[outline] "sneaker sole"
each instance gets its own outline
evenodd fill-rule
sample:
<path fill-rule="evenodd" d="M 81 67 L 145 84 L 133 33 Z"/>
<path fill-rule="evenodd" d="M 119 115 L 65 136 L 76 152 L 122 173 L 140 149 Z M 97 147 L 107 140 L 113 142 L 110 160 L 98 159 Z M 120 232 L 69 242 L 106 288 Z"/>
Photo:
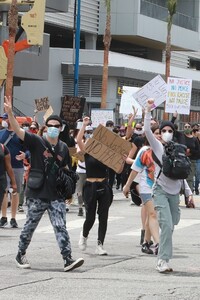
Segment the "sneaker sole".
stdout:
<path fill-rule="evenodd" d="M 95 251 L 95 254 L 101 256 L 107 256 L 108 255 L 107 252 L 105 253 L 100 254 L 98 251 Z"/>
<path fill-rule="evenodd" d="M 162 271 L 158 269 L 160 268 L 156 268 L 156 270 L 160 273 L 169 273 L 174 271 L 172 270 L 174 269 L 170 268 Z"/>
<path fill-rule="evenodd" d="M 82 258 L 77 259 L 74 263 L 73 263 L 70 265 L 66 267 L 64 267 L 64 272 L 70 271 L 75 269 L 76 268 L 77 268 L 83 265 L 84 261 L 84 259 Z"/>
<path fill-rule="evenodd" d="M 8 222 L 6 222 L 6 223 L 0 226 L 0 228 L 5 228 L 8 224 Z"/>
<path fill-rule="evenodd" d="M 22 265 L 19 264 L 17 260 L 15 260 L 16 262 L 17 267 L 21 269 L 30 269 L 31 268 L 30 264 Z"/>

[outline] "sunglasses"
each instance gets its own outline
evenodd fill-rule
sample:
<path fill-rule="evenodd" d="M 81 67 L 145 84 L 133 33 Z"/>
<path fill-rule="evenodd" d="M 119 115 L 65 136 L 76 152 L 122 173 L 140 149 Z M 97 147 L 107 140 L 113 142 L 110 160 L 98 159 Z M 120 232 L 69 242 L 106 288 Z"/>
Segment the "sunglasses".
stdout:
<path fill-rule="evenodd" d="M 191 128 L 191 126 L 184 126 L 184 128 Z"/>
<path fill-rule="evenodd" d="M 58 124 L 54 125 L 50 124 L 45 125 L 48 127 L 52 127 L 59 128 L 62 126 Z"/>
<path fill-rule="evenodd" d="M 141 128 L 134 128 L 137 130 L 141 131 L 143 129 Z"/>
<path fill-rule="evenodd" d="M 160 131 L 163 133 L 168 132 L 170 133 L 173 133 L 173 130 L 169 129 L 171 130 L 166 130 L 164 129 Z"/>

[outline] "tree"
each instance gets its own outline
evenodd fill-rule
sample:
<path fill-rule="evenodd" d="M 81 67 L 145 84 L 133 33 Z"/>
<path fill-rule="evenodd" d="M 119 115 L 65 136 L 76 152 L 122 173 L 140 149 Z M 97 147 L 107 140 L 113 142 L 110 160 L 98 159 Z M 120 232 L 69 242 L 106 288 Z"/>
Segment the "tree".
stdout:
<path fill-rule="evenodd" d="M 12 100 L 13 83 L 14 66 L 15 46 L 15 41 L 18 23 L 18 15 L 17 0 L 12 0 L 12 2 L 8 15 L 9 35 L 9 39 L 8 56 L 7 73 L 6 84 L 5 95 L 7 96 L 11 96 L 11 98 Z"/>
<path fill-rule="evenodd" d="M 171 53 L 171 31 L 173 19 L 174 14 L 175 16 L 177 4 L 177 0 L 168 0 L 167 2 L 168 12 L 168 16 L 167 23 L 168 21 L 167 28 L 167 37 L 166 48 L 166 52 L 165 56 L 166 58 L 165 73 L 166 83 L 170 75 L 170 71 Z M 164 113 L 163 119 L 166 120 L 168 120 L 168 113 Z"/>
<path fill-rule="evenodd" d="M 104 46 L 104 57 L 103 66 L 102 85 L 101 104 L 101 108 L 105 109 L 106 107 L 107 94 L 108 78 L 108 69 L 109 53 L 111 41 L 111 0 L 105 0 L 106 12 L 106 26 L 103 40 Z"/>

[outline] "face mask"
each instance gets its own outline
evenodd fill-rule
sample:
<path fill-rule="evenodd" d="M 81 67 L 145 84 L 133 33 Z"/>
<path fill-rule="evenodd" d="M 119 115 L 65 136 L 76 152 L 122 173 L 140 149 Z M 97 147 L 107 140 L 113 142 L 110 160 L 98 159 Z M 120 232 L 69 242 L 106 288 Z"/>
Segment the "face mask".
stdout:
<path fill-rule="evenodd" d="M 87 133 L 85 133 L 84 136 L 87 140 L 88 139 L 91 137 L 91 134 Z"/>
<path fill-rule="evenodd" d="M 37 129 L 31 128 L 30 127 L 30 132 L 34 134 L 38 133 L 37 132 Z"/>
<path fill-rule="evenodd" d="M 4 128 L 8 128 L 8 123 L 4 120 L 2 120 L 2 125 Z"/>
<path fill-rule="evenodd" d="M 142 135 L 144 132 L 144 130 L 136 130 L 135 128 L 134 133 L 138 135 Z"/>
<path fill-rule="evenodd" d="M 167 131 L 163 133 L 161 133 L 161 137 L 164 142 L 168 142 L 172 140 L 173 136 L 173 133 L 170 133 Z"/>
<path fill-rule="evenodd" d="M 29 129 L 29 127 L 25 126 L 22 128 L 26 131 L 30 130 Z"/>
<path fill-rule="evenodd" d="M 48 127 L 47 131 L 47 135 L 51 138 L 57 138 L 59 136 L 60 130 L 58 128 L 54 127 Z"/>
<path fill-rule="evenodd" d="M 185 129 L 184 132 L 186 134 L 190 134 L 191 133 L 191 129 Z"/>
<path fill-rule="evenodd" d="M 46 138 L 47 134 L 47 132 L 43 132 L 42 136 L 45 138 Z"/>

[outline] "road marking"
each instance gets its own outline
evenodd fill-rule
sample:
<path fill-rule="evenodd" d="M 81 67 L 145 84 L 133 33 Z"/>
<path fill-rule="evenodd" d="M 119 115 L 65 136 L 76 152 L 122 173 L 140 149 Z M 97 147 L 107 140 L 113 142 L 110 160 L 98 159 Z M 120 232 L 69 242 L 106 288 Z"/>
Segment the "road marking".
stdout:
<path fill-rule="evenodd" d="M 83 225 L 85 219 L 78 219 L 71 221 L 67 221 L 67 230 L 70 231 L 74 229 L 81 229 Z M 38 228 L 36 230 L 37 233 L 54 233 L 52 225 L 44 226 L 43 226 L 39 224 Z M 123 219 L 123 217 L 109 217 L 108 222 L 111 222 L 116 221 L 120 219 Z M 96 226 L 98 224 L 98 220 L 96 220 L 95 223 Z"/>
<path fill-rule="evenodd" d="M 181 219 L 178 225 L 176 227 L 175 225 L 175 230 L 183 229 L 184 228 L 195 225 L 200 224 L 200 220 L 188 219 Z M 140 236 L 141 234 L 141 229 L 134 229 L 136 230 L 125 232 L 123 232 L 116 235 L 123 236 Z"/>

